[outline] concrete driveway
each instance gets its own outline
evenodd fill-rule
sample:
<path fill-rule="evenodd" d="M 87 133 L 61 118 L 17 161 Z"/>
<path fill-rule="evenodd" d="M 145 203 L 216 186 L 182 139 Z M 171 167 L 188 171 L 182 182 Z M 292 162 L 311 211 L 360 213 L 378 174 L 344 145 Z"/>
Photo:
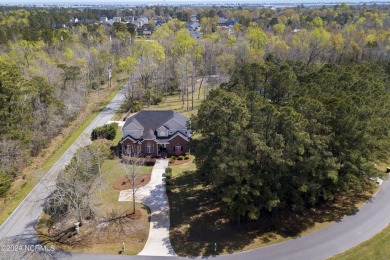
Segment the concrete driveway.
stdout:
<path fill-rule="evenodd" d="M 168 164 L 168 160 L 157 160 L 153 168 L 150 182 L 146 185 L 138 189 L 136 195 L 136 201 L 140 202 L 148 206 L 151 212 L 151 218 L 149 236 L 144 248 L 139 254 L 145 256 L 174 256 L 176 255 L 170 242 L 169 237 L 170 222 L 169 215 L 169 207 L 168 198 L 166 192 L 165 178 L 164 174 Z M 132 201 L 132 189 L 121 191 L 119 197 L 119 201 Z"/>

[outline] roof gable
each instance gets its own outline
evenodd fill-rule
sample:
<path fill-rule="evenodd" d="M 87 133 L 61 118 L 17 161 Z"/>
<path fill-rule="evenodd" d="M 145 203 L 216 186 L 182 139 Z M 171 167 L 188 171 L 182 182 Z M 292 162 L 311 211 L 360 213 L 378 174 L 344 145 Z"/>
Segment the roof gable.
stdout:
<path fill-rule="evenodd" d="M 128 118 L 122 128 L 123 129 L 127 128 L 131 125 L 133 125 L 139 129 L 139 130 L 143 130 L 144 127 L 142 125 L 136 118 L 137 117 L 131 116 L 133 117 Z"/>
<path fill-rule="evenodd" d="M 189 141 L 187 136 L 186 136 L 182 133 L 179 131 L 177 132 L 173 135 L 173 136 L 168 139 L 168 141 L 170 141 L 177 136 L 178 136 L 187 141 Z"/>
<path fill-rule="evenodd" d="M 138 141 L 136 140 L 129 135 L 127 136 L 123 138 L 121 138 L 123 139 L 119 142 L 122 143 L 127 139 L 131 140 L 134 144 L 135 143 Z"/>

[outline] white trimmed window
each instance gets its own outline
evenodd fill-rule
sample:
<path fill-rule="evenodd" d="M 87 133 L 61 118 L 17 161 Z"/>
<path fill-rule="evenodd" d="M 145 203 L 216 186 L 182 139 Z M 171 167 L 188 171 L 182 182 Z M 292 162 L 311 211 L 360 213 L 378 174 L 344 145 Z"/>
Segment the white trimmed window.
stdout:
<path fill-rule="evenodd" d="M 147 145 L 147 153 L 151 153 L 151 145 L 149 142 Z"/>
<path fill-rule="evenodd" d="M 175 145 L 175 151 L 182 151 L 182 146 L 177 145 L 176 147 Z"/>

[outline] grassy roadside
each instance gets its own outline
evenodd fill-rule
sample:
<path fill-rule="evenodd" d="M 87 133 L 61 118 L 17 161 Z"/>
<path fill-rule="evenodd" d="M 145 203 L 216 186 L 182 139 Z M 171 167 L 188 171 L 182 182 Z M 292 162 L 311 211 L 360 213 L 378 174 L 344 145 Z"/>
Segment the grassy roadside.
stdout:
<path fill-rule="evenodd" d="M 92 112 L 80 115 L 68 128 L 63 131 L 63 134 L 58 137 L 49 145 L 52 149 L 43 151 L 41 157 L 34 158 L 33 160 L 40 161 L 44 161 L 44 163 L 37 162 L 33 162 L 31 167 L 27 168 L 23 173 L 19 179 L 14 182 L 7 198 L 2 202 L 0 202 L 0 225 L 7 219 L 27 195 L 36 185 L 42 177 L 55 163 L 73 143 L 87 127 L 96 117 L 101 110 L 107 105 L 120 89 L 119 86 L 115 86 L 110 89 L 107 89 L 104 97 L 103 101 L 96 103 L 92 102 L 88 106 Z M 96 100 L 92 96 L 91 100 Z M 53 145 L 58 149 L 53 149 Z"/>
<path fill-rule="evenodd" d="M 331 258 L 331 260 L 356 260 L 377 259 L 390 259 L 390 247 L 388 246 L 390 239 L 390 224 L 385 229 L 370 239 L 364 242 L 359 245 L 348 250 Z"/>
<path fill-rule="evenodd" d="M 388 244 L 390 240 L 390 225 L 389 225 L 379 233 L 374 236 L 368 240 L 344 252 L 329 258 L 331 260 L 350 260 L 381 259 L 390 259 L 390 248 Z M 384 172 L 390 163 L 390 161 L 386 163 L 378 163 L 377 166 L 378 170 Z"/>

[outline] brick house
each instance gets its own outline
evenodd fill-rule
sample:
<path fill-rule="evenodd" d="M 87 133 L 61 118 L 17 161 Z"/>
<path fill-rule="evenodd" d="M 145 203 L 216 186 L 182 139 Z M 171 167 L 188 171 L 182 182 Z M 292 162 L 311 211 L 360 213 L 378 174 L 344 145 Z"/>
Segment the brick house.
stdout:
<path fill-rule="evenodd" d="M 122 129 L 123 136 L 120 142 L 122 146 L 122 154 L 127 155 L 134 155 L 139 154 L 143 156 L 155 156 L 178 155 L 188 153 L 189 149 L 189 139 L 191 135 L 191 131 L 187 127 L 188 118 L 180 114 L 170 110 L 163 110 L 159 111 L 141 111 L 135 115 L 127 119 Z"/>

